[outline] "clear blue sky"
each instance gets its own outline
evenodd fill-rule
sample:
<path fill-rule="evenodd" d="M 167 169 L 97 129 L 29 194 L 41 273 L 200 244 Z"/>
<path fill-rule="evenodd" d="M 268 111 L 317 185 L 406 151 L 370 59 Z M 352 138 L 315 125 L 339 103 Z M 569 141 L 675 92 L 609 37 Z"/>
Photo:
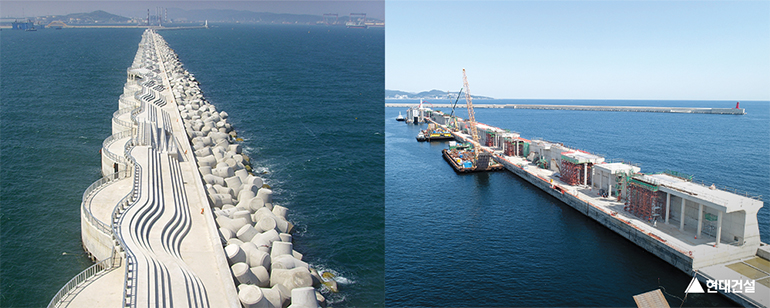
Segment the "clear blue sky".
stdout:
<path fill-rule="evenodd" d="M 385 5 L 386 25 L 386 89 L 416 92 L 434 89 L 457 91 L 462 87 L 462 67 L 467 71 L 471 94 L 505 98 L 559 99 L 692 99 L 715 100 L 770 100 L 770 1 L 733 2 L 713 1 L 573 1 L 565 2 L 543 1 L 411 1 L 388 0 Z"/>

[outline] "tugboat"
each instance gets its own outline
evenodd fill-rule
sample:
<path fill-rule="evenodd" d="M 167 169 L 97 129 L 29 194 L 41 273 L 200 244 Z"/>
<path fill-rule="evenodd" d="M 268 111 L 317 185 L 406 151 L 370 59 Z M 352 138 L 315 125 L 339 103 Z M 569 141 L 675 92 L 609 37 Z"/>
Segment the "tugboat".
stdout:
<path fill-rule="evenodd" d="M 416 137 L 417 141 L 420 142 L 426 141 L 426 139 L 425 135 L 423 131 L 420 131 Z"/>
<path fill-rule="evenodd" d="M 405 118 L 401 113 L 400 111 L 399 114 L 397 118 L 395 119 L 398 121 L 405 121 Z"/>

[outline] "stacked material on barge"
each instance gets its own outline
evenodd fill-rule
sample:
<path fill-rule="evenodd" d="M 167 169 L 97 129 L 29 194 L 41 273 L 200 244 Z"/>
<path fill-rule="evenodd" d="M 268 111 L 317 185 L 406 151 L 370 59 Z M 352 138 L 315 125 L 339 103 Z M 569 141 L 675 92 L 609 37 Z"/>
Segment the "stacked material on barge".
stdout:
<path fill-rule="evenodd" d="M 493 160 L 491 154 L 483 151 L 478 154 L 478 157 L 474 157 L 475 154 L 471 143 L 456 144 L 455 142 L 450 142 L 449 149 L 442 149 L 442 155 L 446 161 L 450 164 L 456 172 L 461 173 L 481 172 L 490 171 L 499 171 L 504 169 L 503 165 Z"/>
<path fill-rule="evenodd" d="M 452 135 L 450 130 L 440 127 L 434 124 L 429 124 L 427 129 L 422 131 L 417 135 L 416 139 L 421 142 L 426 141 L 430 142 L 433 141 L 439 141 L 454 140 L 454 136 Z"/>
<path fill-rule="evenodd" d="M 287 208 L 273 203 L 272 192 L 262 179 L 250 172 L 249 161 L 239 144 L 233 142 L 236 135 L 224 112 L 217 112 L 214 106 L 205 101 L 195 78 L 187 72 L 161 36 L 148 29 L 143 35 L 133 64 L 127 71 L 127 81 L 112 122 L 113 135 L 105 140 L 102 150 L 102 170 L 104 177 L 85 191 L 81 211 L 82 245 L 97 263 L 68 282 L 51 301 L 49 307 L 115 306 L 134 307 L 173 306 L 186 307 L 287 307 L 317 307 L 325 300 L 312 286 L 320 286 L 320 279 L 311 274 L 311 268 L 292 247 L 292 224 L 286 220 Z"/>
<path fill-rule="evenodd" d="M 759 197 L 694 182 L 691 175 L 669 170 L 658 173 L 641 173 L 639 166 L 622 162 L 606 162 L 603 157 L 555 142 L 523 139 L 518 134 L 476 122 L 478 135 L 488 139 L 480 141 L 484 150 L 493 153 L 493 158 L 507 169 L 545 192 L 593 219 L 689 275 L 694 275 L 707 286 L 715 286 L 717 281 L 740 281 L 749 286 L 751 292 L 735 293 L 711 287 L 710 291 L 717 291 L 741 305 L 752 307 L 770 307 L 770 270 L 760 265 L 770 263 L 770 246 L 760 242 L 757 214 L 763 203 Z M 455 129 L 453 133 L 460 142 L 471 142 L 471 134 L 468 121 L 433 111 L 428 114 L 427 121 Z"/>

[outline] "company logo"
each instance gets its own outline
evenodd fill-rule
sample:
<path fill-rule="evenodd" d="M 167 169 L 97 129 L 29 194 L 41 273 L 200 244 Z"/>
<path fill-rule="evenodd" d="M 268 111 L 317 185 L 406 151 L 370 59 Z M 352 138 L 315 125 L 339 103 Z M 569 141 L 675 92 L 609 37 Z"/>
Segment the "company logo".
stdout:
<path fill-rule="evenodd" d="M 726 293 L 755 293 L 755 280 L 728 279 L 720 280 L 716 280 L 708 279 L 706 283 L 707 287 L 705 292 L 701 284 L 694 275 L 685 291 L 686 294 L 709 293 L 716 293 L 720 290 Z"/>
<path fill-rule="evenodd" d="M 694 275 L 693 277 L 685 291 L 686 294 L 695 293 L 705 293 L 700 283 Z"/>

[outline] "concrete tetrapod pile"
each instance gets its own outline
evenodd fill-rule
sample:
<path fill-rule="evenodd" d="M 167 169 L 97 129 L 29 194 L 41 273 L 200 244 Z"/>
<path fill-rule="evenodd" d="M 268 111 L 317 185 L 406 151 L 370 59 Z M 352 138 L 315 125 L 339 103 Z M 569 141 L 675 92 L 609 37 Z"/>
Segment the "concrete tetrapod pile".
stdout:
<path fill-rule="evenodd" d="M 313 286 L 320 286 L 321 277 L 302 259 L 302 255 L 293 249 L 291 232 L 294 226 L 286 218 L 288 208 L 273 204 L 272 191 L 261 178 L 251 173 L 248 157 L 242 153 L 242 146 L 234 142 L 236 133 L 227 121 L 228 113 L 217 112 L 216 108 L 205 100 L 194 76 L 184 69 L 174 52 L 165 43 L 159 47 L 163 51 L 164 63 L 185 129 L 195 152 L 200 173 L 206 186 L 207 194 L 218 226 L 224 249 L 237 285 L 239 299 L 244 307 L 286 307 L 288 303 L 292 308 L 317 307 L 325 304 L 325 298 Z"/>

